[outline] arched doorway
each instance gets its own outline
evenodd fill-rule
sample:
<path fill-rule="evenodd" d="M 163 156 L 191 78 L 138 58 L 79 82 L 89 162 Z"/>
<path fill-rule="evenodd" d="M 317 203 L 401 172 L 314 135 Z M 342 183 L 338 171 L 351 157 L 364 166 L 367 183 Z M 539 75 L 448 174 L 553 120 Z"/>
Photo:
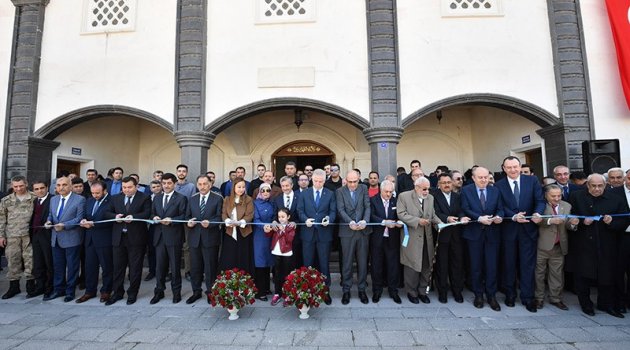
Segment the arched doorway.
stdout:
<path fill-rule="evenodd" d="M 284 145 L 274 152 L 272 156 L 273 168 L 275 174 L 283 174 L 285 165 L 287 162 L 292 161 L 296 163 L 297 169 L 303 169 L 307 165 L 311 165 L 315 169 L 322 168 L 327 164 L 331 164 L 335 162 L 335 154 L 328 148 L 316 142 L 305 140 L 300 140 Z"/>

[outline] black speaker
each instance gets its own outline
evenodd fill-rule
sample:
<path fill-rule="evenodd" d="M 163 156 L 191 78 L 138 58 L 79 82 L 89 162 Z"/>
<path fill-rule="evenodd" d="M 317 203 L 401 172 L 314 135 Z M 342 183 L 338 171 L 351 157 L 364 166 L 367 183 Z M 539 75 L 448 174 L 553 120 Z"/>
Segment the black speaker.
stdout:
<path fill-rule="evenodd" d="M 616 167 L 620 167 L 620 144 L 618 139 L 609 139 L 605 140 L 598 140 L 584 141 L 582 144 L 583 166 L 584 171 L 586 174 L 597 173 L 604 174 L 611 168 Z"/>

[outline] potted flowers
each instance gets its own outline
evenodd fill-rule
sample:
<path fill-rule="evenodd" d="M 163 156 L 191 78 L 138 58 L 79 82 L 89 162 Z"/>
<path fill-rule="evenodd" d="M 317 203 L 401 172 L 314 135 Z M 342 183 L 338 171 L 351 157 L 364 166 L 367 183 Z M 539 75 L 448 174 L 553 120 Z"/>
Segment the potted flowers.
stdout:
<path fill-rule="evenodd" d="M 300 311 L 300 318 L 305 319 L 309 318 L 308 312 L 311 307 L 318 307 L 323 302 L 328 289 L 325 283 L 325 276 L 315 269 L 311 267 L 301 267 L 294 270 L 287 276 L 283 286 L 283 298 L 288 305 L 295 305 Z"/>
<path fill-rule="evenodd" d="M 228 270 L 222 271 L 217 277 L 211 289 L 210 298 L 210 302 L 213 307 L 219 305 L 227 309 L 230 314 L 228 320 L 235 320 L 239 318 L 238 311 L 245 306 L 249 304 L 253 304 L 255 301 L 254 295 L 258 292 L 250 275 L 246 271 L 236 268 Z"/>

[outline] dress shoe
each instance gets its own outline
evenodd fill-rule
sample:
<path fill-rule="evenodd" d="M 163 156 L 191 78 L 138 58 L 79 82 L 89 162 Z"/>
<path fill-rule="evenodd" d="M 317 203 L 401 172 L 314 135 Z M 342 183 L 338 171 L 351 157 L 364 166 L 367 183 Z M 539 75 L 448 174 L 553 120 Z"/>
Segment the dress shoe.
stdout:
<path fill-rule="evenodd" d="M 488 299 L 488 303 L 492 310 L 497 311 L 497 312 L 501 310 L 501 308 L 499 304 L 495 298 L 490 298 L 492 299 Z"/>
<path fill-rule="evenodd" d="M 75 299 L 75 296 L 73 295 L 66 295 L 64 298 L 64 302 L 66 302 L 66 303 L 71 301 Z"/>
<path fill-rule="evenodd" d="M 123 296 L 114 294 L 114 295 L 109 298 L 105 303 L 106 306 L 112 305 L 117 302 L 117 301 L 122 300 L 122 297 Z"/>
<path fill-rule="evenodd" d="M 86 293 L 75 301 L 77 303 L 82 303 L 87 301 L 95 297 L 95 295 Z"/>
<path fill-rule="evenodd" d="M 325 297 L 324 295 L 324 301 L 326 305 L 331 305 L 332 303 L 332 299 L 329 293 L 326 293 Z"/>
<path fill-rule="evenodd" d="M 409 300 L 412 304 L 419 304 L 419 298 L 408 293 L 407 295 Z"/>
<path fill-rule="evenodd" d="M 382 292 L 378 291 L 377 292 L 373 292 L 372 301 L 374 303 L 378 303 L 382 294 Z"/>
<path fill-rule="evenodd" d="M 463 300 L 463 296 L 461 292 L 453 292 L 453 295 L 455 302 L 459 303 L 463 303 L 464 299 Z"/>
<path fill-rule="evenodd" d="M 442 292 L 440 292 L 438 296 L 438 300 L 439 302 L 444 304 L 447 303 L 447 294 Z"/>
<path fill-rule="evenodd" d="M 582 312 L 590 316 L 595 316 L 595 313 L 592 307 L 582 307 Z"/>
<path fill-rule="evenodd" d="M 201 292 L 194 292 L 193 295 L 186 300 L 186 304 L 191 304 L 195 302 L 196 301 L 201 298 Z"/>
<path fill-rule="evenodd" d="M 342 300 L 341 301 L 343 305 L 345 305 L 349 304 L 350 300 L 350 292 L 344 292 L 342 296 Z"/>
<path fill-rule="evenodd" d="M 597 308 L 600 310 L 614 317 L 621 318 L 625 318 L 625 316 L 621 313 L 619 312 L 615 309 L 611 307 L 607 308 Z"/>
<path fill-rule="evenodd" d="M 359 292 L 358 295 L 361 302 L 361 303 L 366 304 L 370 303 L 369 302 L 368 296 L 367 296 L 366 292 Z"/>
<path fill-rule="evenodd" d="M 508 307 L 514 307 L 515 305 L 515 298 L 513 297 L 507 297 L 505 301 L 505 305 Z"/>
<path fill-rule="evenodd" d="M 431 303 L 430 302 L 430 300 L 428 296 L 426 295 L 419 295 L 419 299 L 422 303 L 427 304 Z"/>
<path fill-rule="evenodd" d="M 150 272 L 149 272 L 145 278 L 144 277 L 144 281 L 148 281 L 152 280 L 155 276 L 155 274 L 154 274 Z"/>
<path fill-rule="evenodd" d="M 483 308 L 484 304 L 484 302 L 483 297 L 479 296 L 476 296 L 474 300 L 473 305 L 477 308 Z"/>
<path fill-rule="evenodd" d="M 26 298 L 28 299 L 36 297 L 44 294 L 44 291 L 42 290 L 36 290 L 30 293 L 27 293 Z"/>
<path fill-rule="evenodd" d="M 102 303 L 107 302 L 111 296 L 110 293 L 101 293 L 100 300 L 98 300 Z"/>
<path fill-rule="evenodd" d="M 172 302 L 174 304 L 176 304 L 180 302 L 182 298 L 181 299 L 181 295 L 180 293 L 176 293 L 173 295 Z"/>
<path fill-rule="evenodd" d="M 164 298 L 164 293 L 162 292 L 157 292 L 159 293 L 155 293 L 153 297 L 150 301 L 151 306 L 152 305 L 157 303 L 162 299 Z"/>
<path fill-rule="evenodd" d="M 565 311 L 569 309 L 562 301 L 558 301 L 560 302 L 551 302 L 548 304 L 555 306 L 560 309 Z"/>
<path fill-rule="evenodd" d="M 397 304 L 401 304 L 402 302 L 402 301 L 397 292 L 390 292 L 390 298 Z"/>
<path fill-rule="evenodd" d="M 537 304 L 535 301 L 530 301 L 525 304 L 526 309 L 530 312 L 535 313 L 536 313 L 538 309 Z"/>
<path fill-rule="evenodd" d="M 63 292 L 53 292 L 49 294 L 48 295 L 43 297 L 43 301 L 47 301 L 55 299 L 59 297 L 65 296 L 65 293 Z"/>

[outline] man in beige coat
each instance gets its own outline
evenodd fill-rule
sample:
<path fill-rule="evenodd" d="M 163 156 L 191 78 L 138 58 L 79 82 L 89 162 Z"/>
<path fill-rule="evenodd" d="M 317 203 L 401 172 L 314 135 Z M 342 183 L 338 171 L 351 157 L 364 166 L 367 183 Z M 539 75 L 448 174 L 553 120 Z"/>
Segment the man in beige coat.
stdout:
<path fill-rule="evenodd" d="M 539 224 L 539 232 L 537 252 L 537 260 L 535 274 L 536 283 L 535 298 L 536 307 L 539 309 L 543 307 L 543 302 L 545 294 L 545 282 L 548 269 L 548 276 L 547 281 L 549 289 L 549 303 L 563 310 L 569 310 L 562 300 L 562 292 L 564 285 L 563 273 L 564 265 L 564 257 L 568 251 L 568 242 L 567 229 L 575 230 L 579 221 L 577 218 L 568 219 L 563 217 L 544 218 Z M 547 203 L 543 215 L 565 215 L 570 214 L 572 208 L 570 204 L 562 200 L 562 189 L 559 185 L 553 184 L 545 186 L 545 196 Z"/>
<path fill-rule="evenodd" d="M 430 182 L 426 177 L 420 177 L 414 181 L 414 190 L 401 193 L 397 200 L 397 217 L 408 226 L 409 232 L 408 245 L 401 247 L 401 262 L 404 266 L 404 281 L 410 303 L 418 304 L 420 300 L 426 304 L 430 303 L 426 288 L 429 284 L 434 251 L 434 247 L 431 224 L 438 224 L 442 222 L 434 212 L 434 198 L 429 194 Z M 404 244 L 405 238 L 402 234 L 401 240 Z"/>

